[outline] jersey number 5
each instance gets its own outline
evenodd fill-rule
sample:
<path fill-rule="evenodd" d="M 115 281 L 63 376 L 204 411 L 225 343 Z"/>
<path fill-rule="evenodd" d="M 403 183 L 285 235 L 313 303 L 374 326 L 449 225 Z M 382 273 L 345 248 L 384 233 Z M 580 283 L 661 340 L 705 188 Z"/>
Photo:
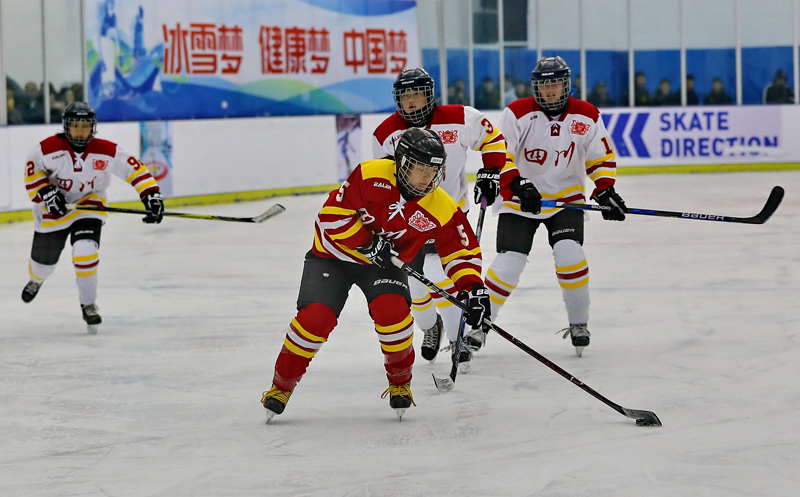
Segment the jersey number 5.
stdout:
<path fill-rule="evenodd" d="M 336 201 L 338 202 L 342 202 L 344 194 L 344 189 L 350 185 L 348 181 L 344 181 L 344 182 L 338 190 L 338 192 L 336 196 Z"/>
<path fill-rule="evenodd" d="M 462 225 L 457 225 L 457 228 L 459 233 L 461 237 L 461 242 L 464 247 L 468 247 L 469 245 L 469 240 L 467 235 L 464 230 L 464 226 Z"/>

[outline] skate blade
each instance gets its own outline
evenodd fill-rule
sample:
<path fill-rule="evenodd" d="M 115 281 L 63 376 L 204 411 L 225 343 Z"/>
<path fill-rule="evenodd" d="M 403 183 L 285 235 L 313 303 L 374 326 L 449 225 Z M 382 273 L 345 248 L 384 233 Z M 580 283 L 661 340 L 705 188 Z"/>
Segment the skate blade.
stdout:
<path fill-rule="evenodd" d="M 407 409 L 408 408 L 398 408 L 394 409 L 400 421 L 402 422 L 402 417 L 405 413 Z"/>
<path fill-rule="evenodd" d="M 585 347 L 583 346 L 576 346 L 575 349 L 577 357 L 582 357 L 582 353 Z"/>
<path fill-rule="evenodd" d="M 471 362 L 465 362 L 463 363 L 459 363 L 458 366 L 458 371 L 461 373 L 466 374 L 470 372 L 471 370 Z"/>
<path fill-rule="evenodd" d="M 87 331 L 89 335 L 95 335 L 97 334 L 99 325 L 93 325 L 87 324 Z"/>
<path fill-rule="evenodd" d="M 276 416 L 276 413 L 268 409 L 265 409 L 266 413 L 266 423 L 270 423 L 269 422 L 274 416 Z"/>
<path fill-rule="evenodd" d="M 447 377 L 443 378 L 438 378 L 434 375 L 432 375 L 435 385 L 438 391 L 444 393 L 452 391 L 454 387 L 454 383 L 451 378 Z"/>

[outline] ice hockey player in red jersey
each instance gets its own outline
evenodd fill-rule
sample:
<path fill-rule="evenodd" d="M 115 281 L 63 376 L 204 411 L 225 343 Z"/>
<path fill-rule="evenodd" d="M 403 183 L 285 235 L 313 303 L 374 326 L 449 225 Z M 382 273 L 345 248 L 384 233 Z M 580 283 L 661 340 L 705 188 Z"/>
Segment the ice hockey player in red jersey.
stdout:
<path fill-rule="evenodd" d="M 53 273 L 68 237 L 72 245 L 72 259 L 76 273 L 82 314 L 90 333 L 95 333 L 102 320 L 96 304 L 101 230 L 108 214 L 102 212 L 68 209 L 67 204 L 94 206 L 107 206 L 106 191 L 114 174 L 134 186 L 149 214 L 142 220 L 147 223 L 158 223 L 162 221 L 163 202 L 158 185 L 144 164 L 112 142 L 94 137 L 96 133 L 97 117 L 90 105 L 84 102 L 72 102 L 63 113 L 63 131 L 42 141 L 29 155 L 25 171 L 25 186 L 33 204 L 35 229 L 29 266 L 30 279 L 22 293 L 22 300 L 27 303 L 34 299 L 43 283 Z"/>
<path fill-rule="evenodd" d="M 499 172 L 506 162 L 506 145 L 502 135 L 483 113 L 472 107 L 460 105 L 436 105 L 434 101 L 434 81 L 423 68 L 402 70 L 395 80 L 393 93 L 397 111 L 380 124 L 373 134 L 372 145 L 374 158 L 393 156 L 397 141 L 406 129 L 416 127 L 433 130 L 442 139 L 447 155 L 447 167 L 440 187 L 454 199 L 465 213 L 469 210 L 468 187 L 465 168 L 468 149 L 480 152 L 483 166 L 478 172 L 474 195 L 475 202 L 480 203 L 480 197 L 485 197 L 490 206 L 499 194 Z M 462 311 L 415 279 L 409 282 L 412 299 L 412 311 L 417 324 L 425 333 L 420 353 L 427 360 L 434 360 L 438 352 L 443 330 L 452 344 L 456 340 Z M 427 244 L 409 265 L 449 292 L 456 293 L 453 283 L 443 272 L 441 262 L 433 244 Z M 464 364 L 470 360 L 472 352 L 481 346 L 469 338 L 463 342 L 459 363 Z M 483 339 L 484 334 L 477 334 L 478 339 Z"/>
<path fill-rule="evenodd" d="M 465 216 L 453 199 L 438 186 L 444 173 L 446 152 L 439 136 L 433 131 L 413 128 L 404 133 L 399 141 L 394 159 L 380 159 L 361 162 L 339 188 L 330 193 L 316 220 L 314 245 L 306 255 L 297 304 L 297 315 L 291 322 L 275 365 L 272 388 L 264 393 L 261 400 L 267 411 L 267 421 L 283 411 L 292 393 L 315 355 L 326 341 L 334 328 L 352 285 L 357 285 L 365 295 L 381 346 L 389 385 L 384 394 L 400 416 L 414 403 L 410 386 L 415 355 L 413 345 L 413 319 L 410 312 L 411 301 L 406 274 L 391 262 L 392 255 L 407 263 L 412 260 L 428 240 L 433 239 L 446 273 L 458 290 L 466 294 L 469 308 L 467 323 L 476 326 L 489 315 L 491 306 L 488 293 L 481 280 L 481 250 Z"/>
<path fill-rule="evenodd" d="M 500 127 L 507 141 L 510 158 L 500 176 L 508 175 L 513 179 L 504 182 L 501 191 L 503 201 L 495 204 L 495 210 L 499 212 L 497 239 L 497 256 L 488 270 L 485 280 L 491 294 L 493 319 L 517 285 L 531 249 L 534 233 L 542 223 L 547 231 L 555 262 L 556 276 L 561 287 L 570 326 L 562 330 L 565 339 L 569 335 L 579 357 L 591 339 L 588 329 L 589 309 L 588 265 L 582 247 L 584 240 L 584 215 L 582 211 L 556 208 L 541 209 L 541 199 L 563 202 L 585 202 L 585 176 L 589 177 L 596 185 L 590 196 L 599 203 L 614 208 L 602 213 L 606 220 L 624 221 L 627 207 L 615 189 L 616 165 L 610 139 L 597 108 L 587 102 L 570 97 L 570 70 L 561 57 L 541 58 L 532 72 L 531 82 L 534 96 L 513 101 L 502 113 Z"/>

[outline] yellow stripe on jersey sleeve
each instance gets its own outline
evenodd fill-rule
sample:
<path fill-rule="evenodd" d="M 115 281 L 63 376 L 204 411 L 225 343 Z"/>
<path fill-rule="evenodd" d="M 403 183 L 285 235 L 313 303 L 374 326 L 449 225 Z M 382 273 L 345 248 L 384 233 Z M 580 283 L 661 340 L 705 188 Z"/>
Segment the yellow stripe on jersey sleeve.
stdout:
<path fill-rule="evenodd" d="M 585 163 L 585 167 L 588 168 L 605 161 L 616 158 L 615 157 L 615 155 L 612 151 L 612 153 L 598 159 L 590 161 L 586 161 Z"/>
<path fill-rule="evenodd" d="M 335 234 L 330 234 L 326 233 L 329 239 L 334 240 L 347 239 L 355 234 L 363 227 L 362 223 L 359 221 L 355 223 L 349 229 L 341 233 Z"/>
<path fill-rule="evenodd" d="M 480 247 L 476 247 L 475 249 L 471 250 L 463 249 L 449 255 L 445 257 L 441 258 L 441 264 L 445 265 L 457 258 L 470 258 L 475 256 L 481 253 Z"/>
<path fill-rule="evenodd" d="M 468 268 L 460 270 L 451 276 L 451 280 L 455 283 L 463 277 L 471 275 L 477 277 L 479 280 L 481 277 L 480 273 L 476 270 L 471 268 Z"/>
<path fill-rule="evenodd" d="M 356 211 L 351 209 L 347 209 L 339 207 L 333 206 L 325 206 L 320 210 L 320 215 L 326 214 L 329 215 L 343 215 L 347 216 L 356 214 Z"/>
<path fill-rule="evenodd" d="M 26 176 L 25 181 L 29 183 L 39 179 L 45 176 L 47 176 L 46 175 L 45 171 L 39 171 L 30 176 Z"/>

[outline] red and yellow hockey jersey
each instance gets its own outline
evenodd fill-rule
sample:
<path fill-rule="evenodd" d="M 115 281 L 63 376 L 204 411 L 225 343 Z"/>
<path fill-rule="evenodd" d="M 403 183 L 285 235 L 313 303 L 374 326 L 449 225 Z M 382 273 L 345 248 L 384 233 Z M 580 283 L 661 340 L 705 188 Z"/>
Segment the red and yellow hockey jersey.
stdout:
<path fill-rule="evenodd" d="M 339 189 L 332 191 L 316 219 L 313 252 L 320 257 L 335 258 L 349 262 L 364 264 L 371 262 L 355 249 L 368 244 L 374 233 L 393 243 L 402 261 L 409 263 L 428 240 L 433 239 L 446 273 L 459 290 L 469 290 L 473 285 L 481 283 L 482 260 L 480 246 L 464 214 L 453 199 L 441 187 L 422 197 L 405 201 L 401 195 L 396 183 L 394 160 L 380 159 L 360 163 Z"/>
<path fill-rule="evenodd" d="M 38 193 L 43 188 L 48 185 L 54 185 L 64 194 L 67 203 L 76 203 L 91 206 L 107 206 L 106 191 L 113 175 L 120 177 L 133 186 L 141 197 L 159 190 L 157 183 L 144 164 L 112 142 L 96 138 L 92 139 L 83 153 L 78 156 L 72 149 L 64 136 L 60 134 L 44 139 L 29 155 L 25 171 L 25 182 L 28 195 L 34 203 L 33 209 L 36 231 L 45 233 L 65 229 L 78 219 L 97 219 L 104 221 L 107 216 L 105 212 L 70 210 L 63 216 L 57 217 L 48 213 Z"/>

